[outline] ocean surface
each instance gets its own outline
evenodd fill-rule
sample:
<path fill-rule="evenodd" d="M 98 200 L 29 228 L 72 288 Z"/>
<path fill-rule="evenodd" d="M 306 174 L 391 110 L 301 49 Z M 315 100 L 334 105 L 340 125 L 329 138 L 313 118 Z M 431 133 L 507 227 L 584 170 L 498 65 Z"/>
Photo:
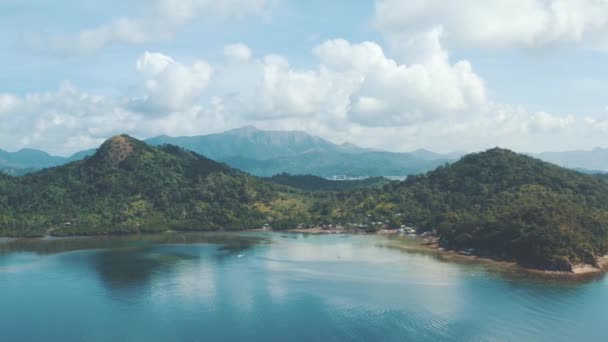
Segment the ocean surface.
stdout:
<path fill-rule="evenodd" d="M 136 237 L 0 240 L 0 341 L 574 341 L 608 341 L 608 280 L 604 276 L 577 282 L 535 278 L 508 267 L 482 263 L 447 260 L 439 254 L 419 249 L 417 241 L 379 236 L 261 233 L 169 234 Z"/>

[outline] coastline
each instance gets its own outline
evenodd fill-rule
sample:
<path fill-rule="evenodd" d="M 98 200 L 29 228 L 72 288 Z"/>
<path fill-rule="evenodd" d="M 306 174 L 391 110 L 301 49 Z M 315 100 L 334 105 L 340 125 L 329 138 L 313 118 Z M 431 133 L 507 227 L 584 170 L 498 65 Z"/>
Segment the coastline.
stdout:
<path fill-rule="evenodd" d="M 439 254 L 453 258 L 455 257 L 462 260 L 481 262 L 503 267 L 507 266 L 531 274 L 552 277 L 581 278 L 589 276 L 594 276 L 604 274 L 608 269 L 608 255 L 598 258 L 598 263 L 599 267 L 589 264 L 572 264 L 572 271 L 558 271 L 529 268 L 521 265 L 513 261 L 500 260 L 489 257 L 472 254 L 465 254 L 460 251 L 443 249 L 438 243 L 437 238 L 434 237 L 421 244 L 422 245 Z"/>
<path fill-rule="evenodd" d="M 420 249 L 404 248 L 403 246 L 391 245 L 389 247 L 396 248 L 408 251 L 419 251 L 426 250 L 436 253 L 446 259 L 455 262 L 477 262 L 501 267 L 505 267 L 524 272 L 528 274 L 545 277 L 577 279 L 601 275 L 608 271 L 608 255 L 598 258 L 598 263 L 599 267 L 589 264 L 573 264 L 571 272 L 563 271 L 557 271 L 537 269 L 525 267 L 513 261 L 507 261 L 474 254 L 466 254 L 461 251 L 453 250 L 449 250 L 439 246 L 438 239 L 433 236 L 425 236 L 420 234 L 404 236 L 400 235 L 398 230 L 381 229 L 375 232 L 357 232 L 339 228 L 325 229 L 318 227 L 313 228 L 298 228 L 283 230 L 283 232 L 311 234 L 347 234 L 370 235 L 395 236 L 401 236 L 410 240 L 418 242 Z M 255 229 L 255 231 L 272 231 L 277 232 L 276 230 Z"/>
<path fill-rule="evenodd" d="M 507 261 L 455 250 L 449 250 L 440 246 L 436 237 L 417 234 L 413 235 L 401 235 L 398 230 L 381 229 L 374 232 L 355 231 L 341 228 L 326 228 L 316 227 L 314 228 L 297 228 L 282 230 L 275 230 L 263 228 L 258 228 L 235 231 L 200 231 L 204 232 L 282 232 L 325 235 L 334 234 L 373 235 L 402 238 L 415 243 L 414 245 L 398 244 L 386 244 L 387 247 L 399 249 L 408 252 L 432 252 L 447 261 L 454 262 L 481 263 L 524 272 L 531 275 L 560 278 L 576 279 L 602 275 L 608 271 L 608 255 L 598 258 L 597 262 L 598 266 L 587 264 L 572 264 L 572 271 L 557 271 L 528 268 L 513 261 Z M 31 237 L 0 236 L 0 243 L 8 242 L 19 239 L 77 238 L 82 237 L 103 237 L 157 234 L 167 234 L 193 231 L 182 231 L 169 230 L 160 232 L 146 232 L 122 234 L 104 234 L 55 236 L 51 235 Z"/>
<path fill-rule="evenodd" d="M 365 232 L 349 230 L 340 228 L 338 229 L 325 229 L 316 227 L 314 228 L 301 228 L 282 230 L 265 230 L 270 231 L 281 232 L 279 231 L 295 233 L 320 234 L 351 234 L 374 235 L 398 235 L 400 231 L 396 230 L 383 229 L 373 232 Z"/>

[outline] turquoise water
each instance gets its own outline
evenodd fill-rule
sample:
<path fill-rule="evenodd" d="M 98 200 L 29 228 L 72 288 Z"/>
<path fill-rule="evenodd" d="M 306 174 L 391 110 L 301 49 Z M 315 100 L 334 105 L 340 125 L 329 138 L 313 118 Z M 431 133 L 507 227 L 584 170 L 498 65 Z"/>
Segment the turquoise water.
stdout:
<path fill-rule="evenodd" d="M 387 244 L 409 244 L 384 237 L 263 233 L 228 234 L 171 234 L 133 238 L 95 238 L 0 241 L 0 341 L 347 341 L 608 341 L 608 281 L 604 277 L 580 283 L 528 279 L 483 265 L 446 262 L 429 253 L 414 253 L 386 247 Z"/>

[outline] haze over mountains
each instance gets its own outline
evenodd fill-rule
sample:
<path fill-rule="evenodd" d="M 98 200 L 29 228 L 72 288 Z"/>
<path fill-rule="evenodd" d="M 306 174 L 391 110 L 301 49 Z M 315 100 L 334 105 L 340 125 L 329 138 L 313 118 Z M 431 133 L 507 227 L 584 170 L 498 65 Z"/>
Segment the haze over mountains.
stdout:
<path fill-rule="evenodd" d="M 337 144 L 301 131 L 263 131 L 251 126 L 247 126 L 216 134 L 178 137 L 160 136 L 147 139 L 147 143 L 154 146 L 169 144 L 187 149 L 254 175 L 267 177 L 282 173 L 320 176 L 325 177 L 343 176 L 352 177 L 401 176 L 422 173 L 458 159 L 466 152 L 458 152 L 443 154 L 421 149 L 406 153 L 389 152 L 369 149 L 350 144 Z M 0 171 L 12 175 L 21 175 L 45 168 L 62 165 L 66 163 L 82 159 L 95 153 L 95 149 L 80 151 L 69 157 L 52 156 L 45 152 L 32 149 L 24 149 L 16 152 L 7 152 L 0 149 Z M 591 151 L 547 152 L 532 155 L 543 160 L 565 167 L 593 172 L 608 171 L 608 149 L 597 148 Z"/>
<path fill-rule="evenodd" d="M 65 157 L 53 156 L 43 151 L 32 149 L 23 149 L 16 152 L 8 152 L 0 149 L 0 171 L 12 175 L 21 175 L 45 168 L 57 166 L 73 161 L 83 159 L 85 156 L 93 154 L 94 150 L 87 151 L 86 153 L 79 152 L 69 157 Z"/>
<path fill-rule="evenodd" d="M 560 152 L 545 152 L 534 155 L 538 158 L 567 168 L 580 169 L 590 171 L 595 171 L 608 172 L 608 148 L 596 148 L 589 151 L 579 150 Z"/>

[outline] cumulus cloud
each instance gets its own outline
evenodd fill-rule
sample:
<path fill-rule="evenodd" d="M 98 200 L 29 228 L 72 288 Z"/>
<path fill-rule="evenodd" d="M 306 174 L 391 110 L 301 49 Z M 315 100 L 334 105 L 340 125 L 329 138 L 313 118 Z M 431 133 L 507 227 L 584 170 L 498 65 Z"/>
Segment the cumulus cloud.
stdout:
<path fill-rule="evenodd" d="M 203 107 L 197 105 L 177 111 L 150 116 L 148 112 L 140 112 L 133 108 L 130 97 L 115 97 L 92 95 L 77 88 L 69 82 L 65 82 L 56 90 L 46 92 L 21 95 L 7 94 L 0 94 L 0 103 L 9 97 L 12 105 L 0 111 L 2 122 L 0 126 L 0 148 L 8 150 L 16 150 L 26 147 L 38 148 L 58 155 L 68 155 L 74 152 L 100 145 L 104 140 L 116 134 L 127 133 L 140 138 L 144 138 L 161 134 L 188 135 L 220 131 L 245 124 L 237 118 L 231 118 L 224 115 L 222 110 L 212 102 Z"/>
<path fill-rule="evenodd" d="M 121 17 L 98 26 L 84 29 L 76 33 L 56 36 L 28 35 L 28 41 L 31 46 L 39 49 L 50 50 L 55 53 L 68 55 L 75 54 L 92 53 L 108 45 L 117 43 L 124 44 L 141 44 L 168 39 L 174 36 L 178 30 L 198 17 L 226 19 L 237 19 L 251 15 L 267 15 L 275 5 L 278 0 L 224 0 L 220 1 L 210 0 L 153 0 L 146 4 L 146 9 L 137 17 Z"/>
<path fill-rule="evenodd" d="M 420 32 L 425 32 L 436 27 L 443 27 L 449 40 L 462 45 L 502 48 L 507 47 L 521 47 L 534 48 L 562 44 L 582 43 L 591 48 L 605 50 L 605 37 L 608 33 L 608 2 L 603 0 L 496 0 L 492 1 L 458 0 L 448 1 L 434 0 L 412 1 L 390 0 L 376 0 L 374 19 L 375 26 L 394 40 L 406 40 Z"/>
<path fill-rule="evenodd" d="M 212 71 L 211 67 L 207 62 L 199 60 L 189 65 L 176 62 L 171 57 L 158 53 L 145 52 L 136 62 L 136 68 L 143 78 L 144 82 L 144 96 L 133 101 L 134 106 L 144 111 L 159 112 L 170 112 L 184 110 L 193 106 L 202 95 L 211 77 Z"/>
<path fill-rule="evenodd" d="M 245 44 L 231 45 L 225 48 L 225 60 L 211 65 L 202 60 L 184 62 L 159 52 L 145 52 L 135 61 L 134 71 L 141 76 L 141 83 L 133 87 L 137 90 L 117 97 L 90 95 L 67 83 L 55 91 L 25 95 L 0 94 L 0 143 L 4 148 L 37 147 L 64 154 L 96 145 L 111 135 L 125 132 L 142 138 L 160 134 L 191 135 L 216 132 L 247 124 L 269 129 L 305 130 L 339 142 L 348 141 L 371 147 L 403 151 L 423 147 L 444 151 L 458 148 L 472 150 L 498 145 L 526 150 L 526 146 L 543 147 L 539 142 L 555 142 L 555 136 L 560 136 L 559 143 L 581 142 L 580 136 L 589 137 L 588 143 L 604 138 L 599 129 L 607 125 L 599 119 L 578 122 L 572 115 L 560 115 L 492 102 L 487 96 L 484 82 L 468 61 L 451 61 L 448 53 L 442 48 L 439 31 L 429 33 L 423 45 L 429 47 L 407 64 L 390 58 L 379 44 L 372 42 L 353 43 L 342 39 L 329 40 L 315 47 L 312 52 L 318 63 L 310 68 L 296 68 L 284 57 L 277 55 L 255 56 Z"/>
<path fill-rule="evenodd" d="M 227 59 L 235 61 L 248 61 L 252 56 L 252 52 L 250 48 L 246 45 L 241 43 L 234 44 L 228 45 L 224 47 L 224 54 Z"/>
<path fill-rule="evenodd" d="M 584 121 L 588 126 L 591 130 L 604 134 L 608 132 L 608 119 L 604 116 L 597 118 L 589 116 L 584 117 Z"/>
<path fill-rule="evenodd" d="M 404 126 L 436 119 L 446 116 L 463 115 L 469 112 L 477 112 L 486 102 L 484 82 L 473 70 L 469 62 L 461 61 L 452 64 L 444 50 L 438 49 L 427 58 L 411 65 L 401 64 L 386 56 L 381 46 L 372 42 L 352 43 L 342 39 L 337 39 L 324 42 L 313 49 L 313 54 L 319 59 L 315 68 L 302 70 L 292 67 L 285 57 L 270 55 L 254 59 L 238 66 L 227 65 L 218 67 L 214 80 L 220 85 L 212 88 L 223 89 L 222 100 L 232 112 L 245 114 L 249 119 L 261 120 L 305 116 L 340 125 L 349 120 L 365 126 Z M 235 67 L 240 77 L 232 77 Z M 429 39 L 438 39 L 437 35 L 429 35 Z"/>
<path fill-rule="evenodd" d="M 12 111 L 19 104 L 20 100 L 18 97 L 11 94 L 0 94 L 0 115 L 1 117 L 2 113 L 6 113 Z"/>
<path fill-rule="evenodd" d="M 118 101 L 100 96 L 91 95 L 80 91 L 65 81 L 58 90 L 42 93 L 36 93 L 19 96 L 8 94 L 0 95 L 0 99 L 12 98 L 10 107 L 3 111 L 0 133 L 3 148 L 14 149 L 26 146 L 35 146 L 48 148 L 55 152 L 59 145 L 61 150 L 73 150 L 98 143 L 110 135 L 122 130 L 129 130 L 133 128 L 137 116 L 124 110 Z"/>
<path fill-rule="evenodd" d="M 562 117 L 557 117 L 548 113 L 544 112 L 535 112 L 530 117 L 530 121 L 528 127 L 532 132 L 539 132 L 537 131 L 546 132 L 557 131 L 561 129 L 567 128 L 576 122 L 574 116 L 569 115 Z"/>
<path fill-rule="evenodd" d="M 432 50 L 426 57 L 413 64 L 407 65 L 386 57 L 381 47 L 374 43 L 352 44 L 343 40 L 327 41 L 315 49 L 316 53 L 328 66 L 347 74 L 352 74 L 360 81 L 350 95 L 350 107 L 349 116 L 353 121 L 372 126 L 400 126 L 432 120 L 444 116 L 463 115 L 467 112 L 475 112 L 485 105 L 486 99 L 484 82 L 473 70 L 469 61 L 461 61 L 451 64 L 447 54 L 441 49 Z M 439 39 L 436 34 L 430 34 L 427 39 L 432 40 Z"/>

